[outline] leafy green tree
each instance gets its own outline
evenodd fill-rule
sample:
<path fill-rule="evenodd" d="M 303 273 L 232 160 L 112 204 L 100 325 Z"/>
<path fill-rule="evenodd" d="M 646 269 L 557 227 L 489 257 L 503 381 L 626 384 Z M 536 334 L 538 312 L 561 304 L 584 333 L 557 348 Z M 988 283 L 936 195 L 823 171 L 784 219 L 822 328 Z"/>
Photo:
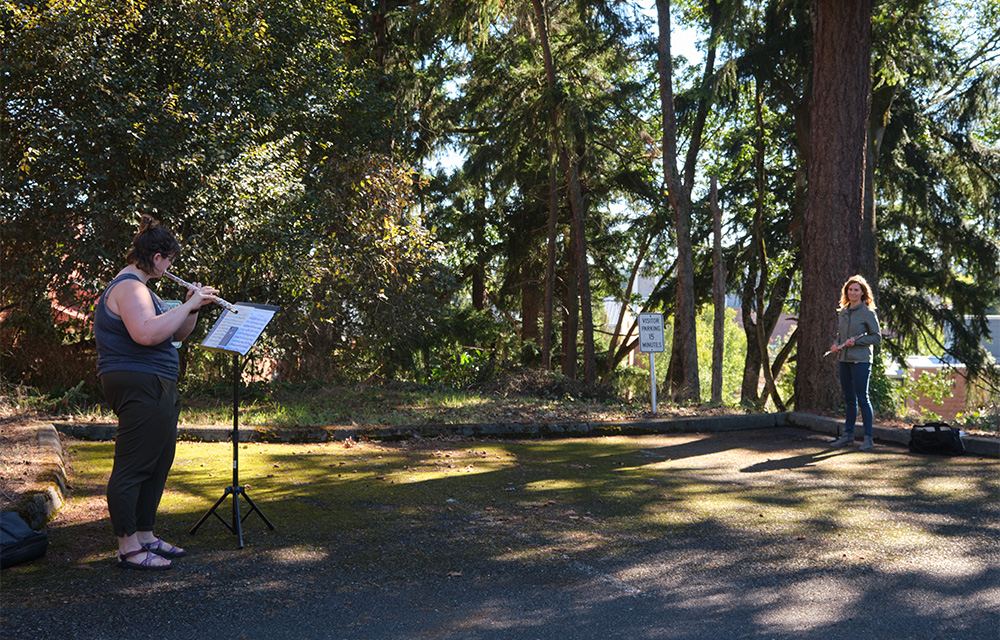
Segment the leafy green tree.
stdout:
<path fill-rule="evenodd" d="M 741 299 L 742 322 L 749 348 L 745 350 L 742 401 L 749 405 L 760 405 L 759 386 L 762 373 L 767 383 L 766 391 L 778 408 L 785 405 L 774 383 L 795 346 L 795 334 L 772 361 L 768 344 L 798 282 L 801 259 L 801 223 L 805 197 L 805 172 L 808 155 L 807 115 L 807 82 L 811 68 L 808 2 L 742 3 L 732 21 L 734 25 L 730 37 L 735 46 L 732 58 L 723 64 L 718 99 L 718 117 L 714 129 L 720 131 L 711 147 L 713 162 L 710 171 L 721 177 L 731 224 L 728 264 L 730 284 Z"/>
<path fill-rule="evenodd" d="M 153 213 L 180 237 L 184 246 L 183 276 L 218 286 L 228 299 L 268 302 L 282 307 L 263 352 L 282 363 L 281 374 L 290 377 L 338 373 L 344 377 L 366 377 L 377 371 L 391 371 L 419 342 L 446 281 L 439 277 L 436 245 L 411 209 L 412 175 L 390 154 L 395 132 L 402 129 L 370 63 L 349 3 L 312 0 L 291 5 L 251 1 L 222 6 L 199 2 L 182 5 L 132 5 L 124 12 L 116 3 L 7 4 L 4 75 L 10 95 L 4 110 L 4 313 L 4 352 L 18 354 L 15 336 L 31 326 L 16 323 L 52 290 L 58 299 L 84 306 L 121 264 L 139 213 Z M 166 298 L 173 292 L 169 283 L 160 285 Z"/>
<path fill-rule="evenodd" d="M 498 314 L 519 318 L 518 335 L 526 342 L 547 342 L 557 330 L 557 322 L 546 320 L 548 300 L 561 300 L 563 371 L 572 377 L 576 375 L 578 333 L 583 335 L 584 379 L 592 379 L 597 374 L 588 289 L 607 290 L 606 282 L 592 283 L 591 264 L 603 268 L 620 249 L 607 241 L 614 218 L 603 209 L 616 192 L 614 181 L 626 164 L 645 157 L 631 150 L 645 146 L 637 132 L 645 127 L 636 112 L 636 97 L 645 91 L 633 74 L 636 51 L 630 41 L 635 25 L 599 2 L 584 10 L 572 3 L 546 2 L 489 13 L 487 7 L 476 4 L 458 25 L 476 27 L 465 31 L 455 28 L 445 33 L 467 52 L 467 64 L 455 102 L 462 119 L 454 124 L 442 123 L 468 152 L 460 183 L 466 194 L 440 194 L 440 208 L 429 210 L 441 229 L 459 221 L 468 228 L 444 232 L 457 237 L 484 239 L 486 260 L 458 265 L 459 272 L 475 274 L 487 263 L 491 273 L 486 276 Z M 467 211 L 476 206 L 480 217 L 446 214 L 458 208 Z M 620 273 L 614 273 L 614 288 L 620 288 Z M 582 332 L 576 328 L 582 316 Z M 486 231 L 477 234 L 476 224 Z"/>
<path fill-rule="evenodd" d="M 934 351 L 966 366 L 969 375 L 997 384 L 997 370 L 980 344 L 986 331 L 986 316 L 1000 298 L 1000 241 L 997 204 L 1000 200 L 1000 139 L 995 97 L 1000 89 L 1000 72 L 996 63 L 1000 52 L 1000 30 L 995 21 L 997 3 L 966 3 L 949 16 L 936 3 L 912 2 L 905 6 L 882 4 L 877 11 L 873 111 L 871 122 L 874 191 L 868 205 L 870 219 L 879 223 L 871 229 L 877 245 L 880 312 L 894 335 L 884 346 L 899 362 L 929 342 Z"/>
<path fill-rule="evenodd" d="M 678 128 L 674 102 L 672 53 L 670 45 L 671 29 L 670 0 L 656 0 L 658 33 L 657 68 L 659 79 L 662 126 L 662 158 L 665 186 L 673 214 L 677 255 L 677 276 L 674 307 L 674 337 L 667 383 L 668 394 L 677 401 L 696 400 L 701 396 L 697 354 L 696 309 L 694 288 L 694 261 L 691 234 L 691 196 L 694 185 L 697 156 L 700 150 L 705 121 L 713 98 L 712 81 L 715 71 L 715 59 L 720 19 L 718 2 L 709 2 L 710 32 L 698 107 L 691 129 L 689 145 L 682 169 L 678 169 Z"/>
<path fill-rule="evenodd" d="M 737 405 L 741 400 L 742 373 L 743 369 L 742 356 L 747 350 L 746 337 L 740 330 L 736 322 L 736 311 L 732 308 L 726 308 L 723 320 L 723 357 L 720 370 L 721 376 L 720 402 L 726 405 Z M 712 364 L 713 332 L 711 328 L 715 320 L 714 311 L 710 306 L 698 316 L 699 334 L 703 338 L 699 340 L 699 370 L 702 376 L 701 387 L 703 391 L 702 402 L 710 402 L 710 397 Z"/>

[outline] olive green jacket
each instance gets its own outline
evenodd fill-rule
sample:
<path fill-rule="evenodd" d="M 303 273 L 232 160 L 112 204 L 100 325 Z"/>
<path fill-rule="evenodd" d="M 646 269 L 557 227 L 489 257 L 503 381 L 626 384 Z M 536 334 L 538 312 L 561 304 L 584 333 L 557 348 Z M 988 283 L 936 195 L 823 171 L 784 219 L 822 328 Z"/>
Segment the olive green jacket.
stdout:
<path fill-rule="evenodd" d="M 871 363 L 873 358 L 873 346 L 882 342 L 879 323 L 875 312 L 866 305 L 862 303 L 853 308 L 848 306 L 838 311 L 839 328 L 837 342 L 841 344 L 850 338 L 865 334 L 864 336 L 857 339 L 853 347 L 844 347 L 838 354 L 838 361 L 845 362 L 854 362 Z"/>

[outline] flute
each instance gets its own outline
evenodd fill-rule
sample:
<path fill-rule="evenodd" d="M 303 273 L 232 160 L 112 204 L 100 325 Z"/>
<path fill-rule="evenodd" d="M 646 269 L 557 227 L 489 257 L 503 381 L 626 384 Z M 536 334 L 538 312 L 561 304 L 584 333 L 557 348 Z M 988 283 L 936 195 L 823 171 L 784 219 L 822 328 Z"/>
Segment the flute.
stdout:
<path fill-rule="evenodd" d="M 200 291 L 200 288 L 164 270 L 163 274 L 178 284 L 193 291 Z M 215 295 L 211 295 L 209 296 L 215 302 L 234 314 L 238 313 L 237 308 L 232 304 Z"/>
<path fill-rule="evenodd" d="M 856 340 L 869 334 L 865 332 L 853 337 L 852 339 Z M 845 343 L 841 343 L 837 346 L 842 350 L 845 346 L 847 341 L 843 342 Z M 827 351 L 824 355 L 825 357 L 833 353 L 832 349 Z"/>

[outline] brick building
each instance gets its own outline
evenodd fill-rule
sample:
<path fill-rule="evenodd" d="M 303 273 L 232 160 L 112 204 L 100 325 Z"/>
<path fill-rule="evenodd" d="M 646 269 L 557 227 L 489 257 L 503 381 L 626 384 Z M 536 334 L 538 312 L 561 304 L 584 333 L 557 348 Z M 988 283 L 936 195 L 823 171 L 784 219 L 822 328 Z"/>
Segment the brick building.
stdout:
<path fill-rule="evenodd" d="M 907 375 L 911 381 L 915 381 L 925 374 L 947 373 L 951 382 L 950 394 L 939 403 L 926 397 L 907 400 L 907 410 L 918 412 L 922 409 L 938 414 L 944 421 L 952 421 L 959 414 L 975 408 L 968 406 L 969 394 L 970 390 L 964 375 L 965 369 L 963 364 L 933 356 L 911 356 L 906 359 L 906 367 L 889 367 L 887 373 L 891 379 L 900 379 Z M 1000 362 L 1000 315 L 987 316 L 991 339 L 984 339 L 983 345 L 992 355 L 995 361 Z M 1000 402 L 999 397 L 995 401 Z"/>

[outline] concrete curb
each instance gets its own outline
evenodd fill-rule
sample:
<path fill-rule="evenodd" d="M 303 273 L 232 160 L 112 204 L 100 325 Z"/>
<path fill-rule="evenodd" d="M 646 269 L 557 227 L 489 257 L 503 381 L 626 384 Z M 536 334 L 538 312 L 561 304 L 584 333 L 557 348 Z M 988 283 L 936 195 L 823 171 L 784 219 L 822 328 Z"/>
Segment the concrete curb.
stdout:
<path fill-rule="evenodd" d="M 561 422 L 537 424 L 511 423 L 403 426 L 399 427 L 324 427 L 302 428 L 244 427 L 239 430 L 239 442 L 301 443 L 339 441 L 361 438 L 396 440 L 450 436 L 509 438 L 581 437 L 737 431 L 782 427 L 794 427 L 837 436 L 842 428 L 843 420 L 797 412 L 782 413 L 680 418 L 657 418 L 627 421 Z M 114 439 L 116 424 L 57 423 L 38 427 L 38 443 L 51 454 L 54 480 L 44 491 L 36 492 L 26 506 L 18 510 L 33 529 L 38 529 L 48 522 L 64 504 L 67 488 L 63 451 L 57 432 L 80 440 L 109 441 Z M 218 442 L 231 441 L 232 428 L 227 427 L 180 425 L 179 440 Z M 969 455 L 1000 458 L 1000 438 L 968 437 L 963 439 Z M 873 432 L 874 440 L 908 446 L 909 430 L 875 425 Z"/>
<path fill-rule="evenodd" d="M 15 509 L 31 529 L 39 530 L 50 521 L 63 505 L 68 494 L 64 454 L 56 428 L 50 424 L 36 426 L 36 439 L 42 454 L 42 465 L 44 470 L 40 476 L 42 478 L 41 487 L 27 492 Z"/>
<path fill-rule="evenodd" d="M 654 434 L 658 433 L 711 432 L 772 428 L 785 425 L 784 414 L 779 413 L 685 418 L 658 418 L 626 421 L 466 424 L 357 427 L 240 427 L 238 437 L 240 442 L 300 443 L 338 441 L 361 438 L 375 438 L 385 440 L 396 440 L 416 437 L 427 438 L 455 435 L 474 437 L 550 437 Z M 114 438 L 116 425 L 58 422 L 53 425 L 59 432 L 76 439 L 94 441 L 108 441 Z M 177 428 L 179 440 L 210 442 L 232 441 L 232 427 L 181 425 Z"/>

